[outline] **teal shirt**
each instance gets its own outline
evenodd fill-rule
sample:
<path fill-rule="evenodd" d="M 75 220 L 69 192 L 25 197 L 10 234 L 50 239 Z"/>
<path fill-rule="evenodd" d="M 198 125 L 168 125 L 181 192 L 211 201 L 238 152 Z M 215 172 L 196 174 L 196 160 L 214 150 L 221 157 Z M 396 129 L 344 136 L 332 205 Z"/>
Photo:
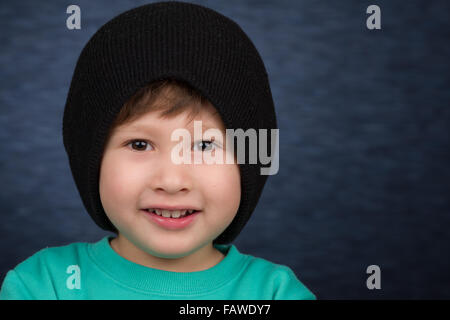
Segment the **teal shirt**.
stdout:
<path fill-rule="evenodd" d="M 0 299 L 133 299 L 169 299 L 188 300 L 203 299 L 207 300 L 250 299 L 286 299 L 284 300 L 301 299 L 316 300 L 315 295 L 303 285 L 289 267 L 273 263 L 263 259 L 240 253 L 234 245 L 215 245 L 215 247 L 226 255 L 219 263 L 208 269 L 195 272 L 174 272 L 150 268 L 132 262 L 118 255 L 109 245 L 109 237 L 105 237 L 96 243 L 75 243 L 59 247 L 46 248 L 39 251 L 8 272 L 1 287 Z"/>

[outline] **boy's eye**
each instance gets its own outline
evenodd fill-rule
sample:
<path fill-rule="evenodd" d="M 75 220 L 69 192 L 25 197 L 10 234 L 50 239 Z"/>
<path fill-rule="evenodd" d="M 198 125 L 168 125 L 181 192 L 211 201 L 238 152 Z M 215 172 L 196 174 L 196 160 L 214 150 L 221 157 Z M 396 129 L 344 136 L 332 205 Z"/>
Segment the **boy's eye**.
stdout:
<path fill-rule="evenodd" d="M 140 151 L 147 151 L 146 146 L 151 146 L 147 141 L 143 140 L 132 140 L 127 143 L 127 147 L 129 144 L 133 150 Z M 198 150 L 205 151 L 209 151 L 213 150 L 214 141 L 208 141 L 202 140 L 195 144 L 194 145 L 194 151 L 200 151 Z"/>
<path fill-rule="evenodd" d="M 150 145 L 147 141 L 143 140 L 133 140 L 129 142 L 128 142 L 127 146 L 130 145 L 133 150 L 142 151 L 146 151 L 146 147 L 147 145 L 150 146 Z M 135 147 L 137 148 L 134 148 Z"/>
<path fill-rule="evenodd" d="M 201 151 L 211 151 L 214 144 L 214 142 L 212 141 L 207 141 L 203 140 L 195 144 L 194 145 L 194 151 L 196 151 L 199 149 L 195 147 L 200 145 Z"/>

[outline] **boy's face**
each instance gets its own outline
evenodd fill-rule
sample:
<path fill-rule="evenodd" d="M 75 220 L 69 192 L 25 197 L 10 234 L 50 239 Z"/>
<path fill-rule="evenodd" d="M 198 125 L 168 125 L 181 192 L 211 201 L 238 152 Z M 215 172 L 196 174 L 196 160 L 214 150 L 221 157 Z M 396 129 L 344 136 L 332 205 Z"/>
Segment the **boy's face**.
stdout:
<path fill-rule="evenodd" d="M 204 161 L 200 164 L 194 164 L 194 153 L 211 153 L 214 148 L 221 148 L 225 158 L 225 126 L 213 106 L 209 105 L 206 109 L 202 107 L 200 113 L 195 117 L 196 121 L 201 120 L 203 133 L 209 128 L 216 128 L 222 131 L 223 136 L 217 145 L 202 144 L 202 139 L 194 142 L 194 121 L 189 122 L 187 110 L 173 118 L 159 118 L 159 111 L 152 111 L 131 122 L 114 129 L 106 145 L 101 165 L 99 186 L 101 201 L 108 217 L 118 230 L 120 236 L 124 237 L 137 248 L 149 254 L 163 258 L 173 258 L 185 256 L 211 243 L 219 235 L 223 232 L 233 219 L 239 207 L 241 194 L 239 164 L 227 164 L 224 160 L 222 164 L 208 164 Z M 189 207 L 201 210 L 187 226 L 175 229 L 169 228 L 156 222 L 150 214 L 142 209 L 159 205 Z M 181 140 L 171 141 L 171 133 L 178 128 L 188 129 L 191 136 L 191 164 L 176 164 L 171 159 L 172 150 Z"/>

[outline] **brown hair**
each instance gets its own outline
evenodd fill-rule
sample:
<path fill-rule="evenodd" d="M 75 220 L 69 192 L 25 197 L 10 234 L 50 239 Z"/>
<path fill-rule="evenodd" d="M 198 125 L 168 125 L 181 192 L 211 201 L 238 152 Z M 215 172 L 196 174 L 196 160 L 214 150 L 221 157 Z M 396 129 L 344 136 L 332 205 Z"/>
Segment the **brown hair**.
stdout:
<path fill-rule="evenodd" d="M 190 122 L 199 112 L 202 107 L 210 102 L 197 90 L 185 82 L 173 79 L 166 79 L 152 82 L 140 89 L 123 105 L 111 127 L 107 139 L 108 141 L 114 129 L 119 126 L 126 123 L 131 122 L 140 116 L 151 111 L 161 111 L 160 117 L 173 117 L 188 109 L 190 117 Z"/>

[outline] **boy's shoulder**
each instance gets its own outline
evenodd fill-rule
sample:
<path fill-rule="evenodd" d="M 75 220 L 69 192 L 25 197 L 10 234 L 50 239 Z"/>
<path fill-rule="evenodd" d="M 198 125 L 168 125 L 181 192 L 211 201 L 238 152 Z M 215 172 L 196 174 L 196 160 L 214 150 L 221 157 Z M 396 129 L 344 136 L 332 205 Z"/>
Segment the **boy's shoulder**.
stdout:
<path fill-rule="evenodd" d="M 270 287 L 275 293 L 275 299 L 317 299 L 315 295 L 300 281 L 293 270 L 288 266 L 270 261 L 264 258 L 247 254 L 239 253 L 246 257 L 247 262 L 241 276 L 243 278 L 248 278 L 252 279 L 252 287 L 260 283 L 261 289 Z M 242 278 L 241 281 L 246 282 Z"/>
<path fill-rule="evenodd" d="M 79 262 L 81 256 L 84 255 L 88 242 L 75 242 L 69 244 L 58 246 L 46 247 L 36 252 L 29 257 L 25 260 L 18 264 L 14 269 L 16 271 L 24 271 L 30 268 L 38 267 L 42 268 L 50 266 L 59 266 L 69 264 L 76 264 L 76 262 Z"/>
<path fill-rule="evenodd" d="M 14 269 L 10 271 L 22 280 L 22 282 L 30 284 L 36 281 L 41 281 L 45 279 L 50 280 L 54 280 L 55 275 L 59 275 L 63 277 L 67 276 L 67 272 L 73 272 L 73 268 L 81 265 L 86 259 L 88 242 L 76 242 L 60 246 L 46 247 L 36 252 L 20 263 L 16 265 Z"/>
<path fill-rule="evenodd" d="M 280 279 L 286 277 L 291 277 L 295 275 L 291 268 L 285 265 L 273 262 L 261 257 L 255 256 L 250 254 L 240 253 L 242 255 L 246 257 L 247 261 L 246 271 L 252 273 L 256 273 L 267 279 L 275 279 L 273 280 Z"/>
<path fill-rule="evenodd" d="M 80 242 L 65 245 L 43 248 L 15 266 L 14 269 L 8 271 L 2 284 L 0 292 L 0 300 L 5 299 L 56 299 L 56 293 L 54 287 L 55 283 L 65 283 L 68 273 L 73 273 L 75 268 L 79 267 L 84 259 L 88 243 Z"/>

